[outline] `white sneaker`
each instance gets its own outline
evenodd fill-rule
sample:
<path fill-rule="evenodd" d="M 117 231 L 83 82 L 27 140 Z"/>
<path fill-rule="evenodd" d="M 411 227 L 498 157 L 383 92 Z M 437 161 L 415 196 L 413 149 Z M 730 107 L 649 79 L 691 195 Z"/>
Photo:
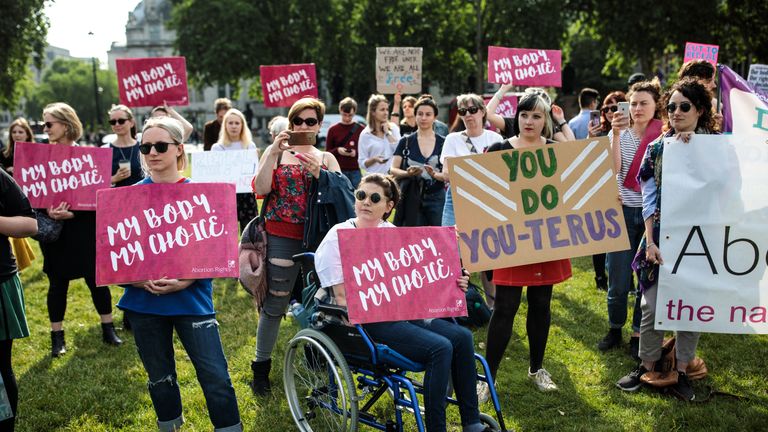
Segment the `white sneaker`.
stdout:
<path fill-rule="evenodd" d="M 555 383 L 552 381 L 551 376 L 548 371 L 542 368 L 535 373 L 531 373 L 529 368 L 528 374 L 529 378 L 533 380 L 534 384 L 537 386 L 540 391 L 548 392 L 549 391 L 554 391 L 558 389 Z"/>
<path fill-rule="evenodd" d="M 482 404 L 486 402 L 490 399 L 490 393 L 489 386 L 486 382 L 482 381 L 478 381 L 476 385 L 476 390 L 478 398 L 478 404 Z"/>

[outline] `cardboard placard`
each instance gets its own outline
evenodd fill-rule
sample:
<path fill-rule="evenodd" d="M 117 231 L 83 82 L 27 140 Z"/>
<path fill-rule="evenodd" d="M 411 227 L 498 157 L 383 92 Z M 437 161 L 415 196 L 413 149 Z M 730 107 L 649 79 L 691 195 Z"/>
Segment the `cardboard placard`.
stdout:
<path fill-rule="evenodd" d="M 48 208 L 66 202 L 71 206 L 71 210 L 88 210 L 92 211 L 96 209 L 96 191 L 111 187 L 112 149 L 20 142 L 16 144 L 14 155 L 15 179 L 29 200 L 32 208 Z"/>
<path fill-rule="evenodd" d="M 619 194 L 607 137 L 514 150 L 495 152 L 449 159 L 451 178 L 450 182 L 463 265 L 471 271 L 493 269 L 628 249 L 629 245 L 622 209 L 617 198 Z"/>
<path fill-rule="evenodd" d="M 751 64 L 748 75 L 748 82 L 754 86 L 757 89 L 763 92 L 768 92 L 768 65 L 762 64 Z"/>
<path fill-rule="evenodd" d="M 517 108 L 518 100 L 517 96 L 513 95 L 505 95 L 499 103 L 496 108 L 495 113 L 503 117 L 508 118 L 514 118 Z M 484 102 L 486 106 L 491 101 L 492 97 L 488 98 L 484 98 Z"/>
<path fill-rule="evenodd" d="M 347 229 L 338 231 L 340 254 L 342 262 L 349 320 L 352 324 L 459 316 L 467 316 L 465 296 L 455 281 L 462 275 L 456 242 L 455 230 L 451 227 L 410 227 L 402 228 Z"/>
<path fill-rule="evenodd" d="M 117 76 L 120 99 L 121 103 L 130 107 L 152 107 L 165 104 L 179 106 L 189 105 L 185 57 L 176 57 L 134 58 L 116 60 Z"/>
<path fill-rule="evenodd" d="M 196 279 L 219 277 L 235 277 L 239 276 L 238 253 L 238 226 L 234 185 L 219 183 L 179 183 L 173 184 L 152 184 L 102 190 L 97 195 L 96 233 L 97 241 L 96 281 L 98 285 L 109 285 L 165 278 Z"/>
<path fill-rule="evenodd" d="M 561 87 L 562 83 L 561 62 L 561 50 L 524 49 L 520 48 L 509 48 L 493 46 L 488 46 L 488 82 L 501 84 L 510 83 L 521 86 L 546 86 Z"/>
<path fill-rule="evenodd" d="M 191 154 L 191 172 L 192 180 L 197 183 L 228 183 L 235 184 L 237 193 L 252 193 L 251 183 L 258 168 L 258 152 L 254 150 L 228 150 L 226 151 L 218 151 L 196 152 Z"/>
<path fill-rule="evenodd" d="M 712 45 L 690 42 L 686 42 L 684 58 L 684 63 L 693 60 L 703 59 L 716 66 L 718 57 L 719 47 L 718 45 Z"/>
<path fill-rule="evenodd" d="M 768 263 L 765 258 L 768 248 L 768 195 L 764 192 L 768 179 L 768 148 L 763 137 L 752 135 L 707 135 L 695 134 L 687 144 L 668 138 L 664 145 L 662 172 L 661 220 L 659 245 L 664 264 L 660 267 L 656 309 L 656 329 L 743 334 L 768 334 Z"/>
<path fill-rule="evenodd" d="M 405 94 L 411 93 L 418 94 L 422 92 L 422 59 L 423 49 L 420 47 L 376 47 L 376 71 L 377 91 L 382 94 L 394 94 L 398 92 Z"/>
<path fill-rule="evenodd" d="M 318 97 L 318 91 L 315 64 L 311 63 L 309 64 L 299 64 L 260 66 L 260 75 L 264 100 L 265 107 L 289 107 L 298 100 L 306 96 Z"/>

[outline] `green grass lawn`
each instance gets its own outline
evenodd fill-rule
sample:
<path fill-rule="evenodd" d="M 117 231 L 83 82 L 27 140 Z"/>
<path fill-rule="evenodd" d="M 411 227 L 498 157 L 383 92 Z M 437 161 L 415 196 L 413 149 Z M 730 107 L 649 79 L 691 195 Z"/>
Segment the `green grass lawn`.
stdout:
<path fill-rule="evenodd" d="M 525 301 L 518 314 L 513 337 L 499 372 L 498 388 L 507 425 L 518 431 L 564 430 L 607 431 L 669 431 L 674 430 L 749 431 L 768 430 L 768 336 L 703 335 L 698 353 L 707 362 L 711 376 L 694 386 L 702 396 L 708 387 L 749 397 L 741 401 L 720 396 L 705 404 L 687 404 L 647 390 L 627 395 L 614 387 L 614 382 L 632 368 L 633 362 L 621 349 L 602 354 L 594 347 L 606 330 L 606 294 L 594 288 L 590 259 L 574 259 L 574 277 L 555 288 L 551 334 L 544 364 L 561 390 L 551 394 L 539 393 L 527 379 L 528 352 L 525 334 Z M 47 279 L 41 271 L 41 257 L 23 275 L 31 337 L 14 342 L 14 365 L 20 389 L 18 431 L 154 431 L 155 417 L 146 387 L 146 377 L 130 333 L 120 332 L 126 344 L 117 348 L 103 345 L 97 316 L 82 280 L 71 285 L 65 326 L 68 352 L 63 358 L 51 359 L 46 303 Z M 272 376 L 274 393 L 268 398 L 254 398 L 247 385 L 254 348 L 257 319 L 249 296 L 232 280 L 216 280 L 214 294 L 221 334 L 246 431 L 289 431 L 295 429 L 282 393 L 281 365 L 287 340 L 299 329 L 291 320 L 284 321 L 276 352 Z M 184 407 L 187 431 L 212 431 L 205 403 L 191 364 L 177 341 L 177 366 Z M 450 430 L 460 431 L 458 411 L 449 407 Z M 485 342 L 485 329 L 475 332 L 476 344 Z M 116 304 L 122 289 L 112 288 L 113 300 Z M 121 324 L 122 313 L 116 310 L 116 323 Z M 489 403 L 482 410 L 492 413 Z"/>

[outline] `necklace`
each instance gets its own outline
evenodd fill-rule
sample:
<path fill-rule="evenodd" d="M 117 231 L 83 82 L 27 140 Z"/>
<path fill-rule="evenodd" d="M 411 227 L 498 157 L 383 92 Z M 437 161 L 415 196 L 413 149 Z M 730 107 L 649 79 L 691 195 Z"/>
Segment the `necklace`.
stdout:
<path fill-rule="evenodd" d="M 113 147 L 119 150 L 122 160 L 125 160 L 132 161 L 133 156 L 136 145 L 135 144 L 131 146 L 131 150 L 128 158 L 127 159 L 123 151 L 122 147 L 115 146 L 113 143 Z"/>

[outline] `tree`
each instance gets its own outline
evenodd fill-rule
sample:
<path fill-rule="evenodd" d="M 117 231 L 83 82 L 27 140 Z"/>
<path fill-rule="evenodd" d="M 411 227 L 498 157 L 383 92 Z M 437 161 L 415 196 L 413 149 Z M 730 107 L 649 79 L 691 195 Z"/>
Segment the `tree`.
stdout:
<path fill-rule="evenodd" d="M 43 109 L 47 104 L 58 101 L 65 102 L 74 108 L 83 124 L 88 125 L 90 129 L 95 130 L 107 127 L 105 120 L 100 124 L 94 126 L 96 115 L 93 84 L 93 74 L 90 62 L 85 62 L 80 60 L 56 59 L 44 72 L 40 85 L 35 88 L 28 97 L 25 111 L 30 118 L 40 118 Z M 100 97 L 100 108 L 102 112 L 102 119 L 108 118 L 105 114 L 112 104 L 118 103 L 117 79 L 114 72 L 107 70 L 98 70 L 97 75 L 99 86 L 102 90 Z"/>
<path fill-rule="evenodd" d="M 0 98 L 0 107 L 11 108 L 15 106 L 21 94 L 21 88 L 20 84 L 28 74 L 30 58 L 34 56 L 36 65 L 40 68 L 42 56 L 46 43 L 48 23 L 43 11 L 44 7 L 44 0 L 0 0 L 0 54 Z"/>

